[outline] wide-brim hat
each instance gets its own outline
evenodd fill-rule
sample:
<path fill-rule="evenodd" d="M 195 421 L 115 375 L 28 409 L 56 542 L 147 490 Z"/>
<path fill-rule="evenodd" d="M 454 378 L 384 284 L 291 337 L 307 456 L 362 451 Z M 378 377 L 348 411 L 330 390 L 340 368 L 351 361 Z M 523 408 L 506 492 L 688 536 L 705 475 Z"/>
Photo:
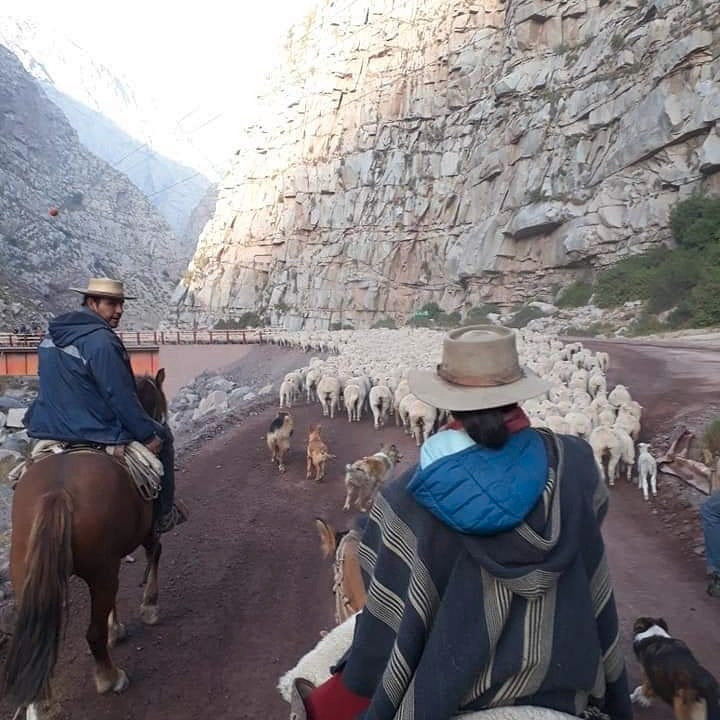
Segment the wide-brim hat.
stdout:
<path fill-rule="evenodd" d="M 411 392 L 419 399 L 438 408 L 461 411 L 489 409 L 520 402 L 542 394 L 549 388 L 549 383 L 527 368 L 520 365 L 514 330 L 494 325 L 473 325 L 450 331 L 443 340 L 442 358 L 435 372 L 415 370 L 409 373 L 408 380 Z"/>
<path fill-rule="evenodd" d="M 103 277 L 104 278 L 90 278 L 87 288 L 68 288 L 72 291 L 86 295 L 125 300 L 133 300 L 137 298 L 125 295 L 123 282 L 121 281 Z"/>

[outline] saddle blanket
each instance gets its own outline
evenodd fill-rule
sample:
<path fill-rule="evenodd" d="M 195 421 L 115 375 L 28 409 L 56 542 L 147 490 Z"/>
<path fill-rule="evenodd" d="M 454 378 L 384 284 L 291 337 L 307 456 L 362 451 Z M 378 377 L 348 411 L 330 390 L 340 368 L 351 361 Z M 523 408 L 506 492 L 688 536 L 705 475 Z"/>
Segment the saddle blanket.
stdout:
<path fill-rule="evenodd" d="M 164 472 L 162 464 L 158 458 L 141 443 L 134 441 L 126 445 L 114 445 L 104 446 L 78 443 L 76 444 L 53 440 L 39 440 L 33 446 L 29 458 L 17 466 L 8 474 L 8 478 L 13 488 L 32 464 L 55 454 L 79 452 L 99 452 L 103 450 L 126 468 L 134 482 L 139 493 L 144 500 L 151 501 L 158 497 L 162 485 L 162 479 Z"/>

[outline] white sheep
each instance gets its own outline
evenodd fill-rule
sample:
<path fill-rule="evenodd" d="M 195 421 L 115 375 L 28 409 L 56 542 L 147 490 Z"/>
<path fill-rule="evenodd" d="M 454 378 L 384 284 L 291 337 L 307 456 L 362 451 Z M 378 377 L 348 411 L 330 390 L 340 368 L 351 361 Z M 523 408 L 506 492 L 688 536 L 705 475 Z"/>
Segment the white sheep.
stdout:
<path fill-rule="evenodd" d="M 286 407 L 288 408 L 292 408 L 293 402 L 296 396 L 297 388 L 294 382 L 286 378 L 281 383 L 279 391 L 279 407 L 282 408 Z"/>
<path fill-rule="evenodd" d="M 620 446 L 620 456 L 619 461 L 625 465 L 626 475 L 628 482 L 631 480 L 632 470 L 635 463 L 635 446 L 632 438 L 624 428 L 616 423 L 612 428 L 618 438 Z M 619 470 L 619 463 L 618 465 L 618 472 Z"/>
<path fill-rule="evenodd" d="M 393 404 L 393 398 L 391 390 L 387 385 L 380 384 L 371 388 L 369 395 L 369 401 L 374 420 L 374 425 L 375 429 L 380 429 L 380 427 L 385 425 L 388 413 L 391 411 Z"/>
<path fill-rule="evenodd" d="M 651 491 L 653 496 L 657 496 L 657 464 L 655 459 L 650 453 L 648 443 L 638 443 L 639 454 L 637 459 L 638 475 L 638 485 L 642 490 L 645 501 L 649 500 L 648 493 L 648 480 L 649 478 Z"/>
<path fill-rule="evenodd" d="M 421 400 L 417 399 L 409 405 L 408 412 L 411 433 L 415 439 L 418 447 L 432 434 L 437 417 L 437 409 L 433 406 Z"/>
<path fill-rule="evenodd" d="M 615 483 L 616 469 L 622 453 L 622 447 L 617 435 L 611 427 L 601 426 L 594 429 L 590 434 L 588 441 L 592 449 L 600 474 L 606 481 L 608 485 L 613 486 Z M 606 455 L 608 456 L 607 472 L 605 469 L 604 460 Z"/>
<path fill-rule="evenodd" d="M 359 385 L 352 382 L 345 385 L 343 392 L 344 404 L 347 411 L 348 421 L 350 422 L 354 421 L 359 422 L 361 417 L 362 401 L 362 391 Z"/>
<path fill-rule="evenodd" d="M 319 401 L 322 407 L 324 417 L 328 415 L 333 419 L 338 408 L 340 392 L 340 382 L 337 377 L 326 375 L 321 378 L 317 385 L 316 389 Z"/>
<path fill-rule="evenodd" d="M 632 399 L 627 389 L 624 385 L 618 384 L 613 389 L 608 395 L 608 400 L 610 404 L 617 408 L 624 403 L 629 403 Z"/>

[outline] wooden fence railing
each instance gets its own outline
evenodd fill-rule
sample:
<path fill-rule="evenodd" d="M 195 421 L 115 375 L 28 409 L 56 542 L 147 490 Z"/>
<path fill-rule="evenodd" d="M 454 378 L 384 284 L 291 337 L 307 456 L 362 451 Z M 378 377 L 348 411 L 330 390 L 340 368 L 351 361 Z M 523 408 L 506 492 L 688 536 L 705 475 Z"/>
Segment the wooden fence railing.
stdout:
<path fill-rule="evenodd" d="M 280 331 L 276 328 L 253 328 L 241 330 L 176 330 L 154 331 L 116 331 L 127 346 L 195 344 L 193 345 L 214 344 L 255 344 L 265 342 L 269 336 Z M 43 334 L 24 334 L 4 332 L 0 332 L 0 348 L 36 348 L 42 339 Z"/>

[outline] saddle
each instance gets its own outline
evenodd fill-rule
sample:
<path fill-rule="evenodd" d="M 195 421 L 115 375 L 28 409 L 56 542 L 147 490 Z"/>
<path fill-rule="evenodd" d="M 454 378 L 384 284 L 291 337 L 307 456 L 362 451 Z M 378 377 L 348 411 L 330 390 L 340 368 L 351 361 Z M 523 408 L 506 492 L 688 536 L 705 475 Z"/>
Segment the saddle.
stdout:
<path fill-rule="evenodd" d="M 51 440 L 39 440 L 33 447 L 29 458 L 14 468 L 7 476 L 13 489 L 31 465 L 57 454 L 72 454 L 85 452 L 107 454 L 127 471 L 141 497 L 148 502 L 155 500 L 158 496 L 162 485 L 162 479 L 164 472 L 162 464 L 158 458 L 141 443 L 134 441 L 126 445 L 105 445 L 88 442 L 70 442 Z"/>

